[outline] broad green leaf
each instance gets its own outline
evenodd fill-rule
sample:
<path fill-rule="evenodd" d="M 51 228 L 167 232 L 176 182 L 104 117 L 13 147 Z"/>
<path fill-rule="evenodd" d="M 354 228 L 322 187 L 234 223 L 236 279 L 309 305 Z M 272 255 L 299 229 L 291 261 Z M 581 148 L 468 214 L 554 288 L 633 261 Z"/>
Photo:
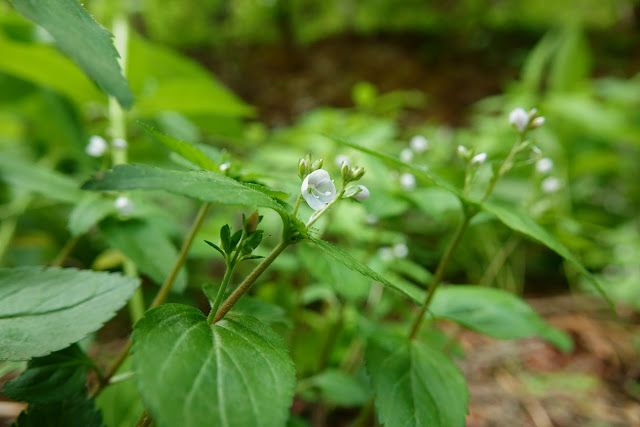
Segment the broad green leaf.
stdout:
<path fill-rule="evenodd" d="M 351 375 L 336 369 L 328 369 L 315 376 L 305 379 L 303 383 L 311 385 L 319 389 L 320 395 L 324 401 L 335 405 L 347 407 L 365 405 L 371 397 L 370 393 L 363 383 Z"/>
<path fill-rule="evenodd" d="M 109 215 L 117 213 L 113 199 L 105 197 L 100 194 L 90 193 L 86 193 L 70 213 L 68 221 L 68 228 L 73 236 L 76 237 L 88 232 L 91 228 Z"/>
<path fill-rule="evenodd" d="M 384 285 L 407 296 L 418 303 L 422 303 L 423 292 L 417 288 L 401 286 L 391 282 L 376 272 L 347 253 L 325 241 L 311 236 L 309 236 L 309 240 L 333 259 L 340 262 L 350 269 L 356 271 L 365 276 L 384 284 Z"/>
<path fill-rule="evenodd" d="M 282 338 L 266 325 L 251 317 L 230 316 L 211 326 L 202 312 L 193 307 L 175 304 L 167 304 L 149 311 L 136 325 L 133 336 L 133 363 L 136 381 L 144 403 L 159 426 L 283 426 L 287 419 L 294 392 L 295 374 L 292 361 Z"/>
<path fill-rule="evenodd" d="M 7 153 L 3 153 L 0 157 L 0 179 L 8 182 L 16 186 L 45 196 L 52 199 L 67 202 L 76 202 L 80 200 L 82 196 L 82 191 L 80 191 L 76 182 L 61 173 L 50 170 L 44 167 L 27 161 L 19 157 L 11 155 Z"/>
<path fill-rule="evenodd" d="M 152 127 L 142 122 L 138 122 L 143 128 L 169 149 L 178 154 L 190 162 L 202 169 L 218 172 L 219 168 L 217 163 L 211 159 L 203 152 L 198 148 L 187 142 L 175 139 L 158 131 Z"/>
<path fill-rule="evenodd" d="M 119 221 L 115 219 L 109 219 L 101 223 L 100 228 L 103 236 L 110 246 L 119 250 L 134 262 L 139 270 L 150 277 L 157 285 L 162 285 L 170 273 L 178 257 L 178 251 L 164 231 L 153 223 L 140 220 Z M 171 290 L 177 292 L 183 292 L 187 285 L 187 273 L 184 266 L 180 269 Z"/>
<path fill-rule="evenodd" d="M 403 162 L 396 158 L 362 146 L 355 144 L 334 136 L 324 134 L 322 135 L 338 143 L 360 151 L 371 155 L 393 165 L 402 167 L 409 170 L 415 175 L 431 182 L 435 185 L 452 193 L 460 198 L 464 198 L 460 190 L 448 181 L 430 171 L 426 167 L 422 167 Z"/>
<path fill-rule="evenodd" d="M 70 398 L 75 394 L 84 390 L 88 369 L 91 364 L 90 358 L 75 344 L 67 348 L 43 357 L 33 358 L 28 365 L 28 369 L 22 372 L 19 377 L 4 384 L 2 391 L 3 394 L 15 400 L 28 402 L 45 404 Z"/>
<path fill-rule="evenodd" d="M 93 400 L 87 397 L 85 390 L 65 399 L 47 404 L 30 404 L 27 410 L 22 412 L 13 426 L 18 427 L 103 427 L 101 412 L 95 408 Z"/>
<path fill-rule="evenodd" d="M 382 424 L 390 426 L 443 427 L 464 426 L 469 394 L 464 378 L 459 369 L 447 355 L 416 340 L 409 340 L 405 338 L 380 334 L 372 337 L 368 342 L 365 357 L 367 371 L 372 381 L 376 397 L 376 406 Z"/>
<path fill-rule="evenodd" d="M 611 308 L 615 310 L 615 306 L 600 283 L 573 255 L 566 247 L 559 242 L 548 232 L 526 214 L 512 208 L 500 204 L 485 202 L 482 206 L 483 209 L 493 214 L 503 223 L 510 228 L 538 241 L 557 253 L 570 263 L 594 285 L 597 290 L 607 301 Z"/>
<path fill-rule="evenodd" d="M 518 339 L 537 335 L 547 340 L 563 351 L 570 351 L 572 347 L 571 338 L 565 333 L 550 326 L 524 301 L 515 295 L 500 289 L 468 285 L 439 287 L 429 308 L 434 317 L 448 319 L 475 331 L 500 339 Z"/>
<path fill-rule="evenodd" d="M 112 35 L 104 28 L 100 26 L 77 0 L 11 0 L 13 4 L 19 12 L 48 31 L 55 40 L 60 49 L 70 56 L 79 67 L 106 92 L 117 98 L 121 105 L 128 107 L 133 103 L 133 96 L 126 80 L 122 74 L 118 61 L 119 55 L 113 44 Z"/>
<path fill-rule="evenodd" d="M 115 274 L 70 269 L 31 267 L 21 267 L 10 269 L 0 269 L 0 360 L 27 360 L 33 357 L 43 356 L 66 347 L 80 340 L 90 333 L 96 331 L 120 309 L 133 294 L 140 282 L 136 279 Z"/>

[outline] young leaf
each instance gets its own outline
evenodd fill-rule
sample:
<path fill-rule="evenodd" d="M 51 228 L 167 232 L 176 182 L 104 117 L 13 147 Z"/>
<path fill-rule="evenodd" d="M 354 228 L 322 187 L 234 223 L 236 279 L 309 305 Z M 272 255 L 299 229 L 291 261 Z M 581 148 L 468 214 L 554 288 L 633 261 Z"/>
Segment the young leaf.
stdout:
<path fill-rule="evenodd" d="M 87 397 L 86 391 L 81 391 L 66 399 L 47 404 L 30 404 L 27 410 L 21 413 L 13 427 L 38 427 L 42 426 L 53 427 L 103 427 L 101 412 L 95 408 L 93 400 Z"/>
<path fill-rule="evenodd" d="M 152 135 L 169 149 L 178 154 L 190 162 L 204 170 L 208 170 L 218 172 L 219 168 L 218 164 L 207 156 L 205 153 L 193 145 L 185 141 L 178 140 L 170 136 L 163 134 L 152 127 L 142 122 L 138 122 L 146 131 Z"/>
<path fill-rule="evenodd" d="M 226 257 L 226 255 L 220 247 L 213 243 L 207 240 L 205 240 L 205 244 L 206 243 L 210 246 L 217 250 L 223 257 Z"/>
<path fill-rule="evenodd" d="M 570 263 L 594 285 L 597 290 L 604 298 L 613 310 L 615 310 L 615 306 L 610 298 L 606 293 L 603 287 L 598 280 L 590 273 L 586 269 L 573 255 L 570 251 L 530 217 L 527 214 L 501 204 L 491 203 L 486 202 L 482 204 L 482 208 L 487 211 L 494 214 L 500 221 L 510 228 L 538 241 L 554 251 Z"/>
<path fill-rule="evenodd" d="M 138 219 L 125 221 L 120 221 L 113 218 L 102 222 L 100 226 L 101 233 L 110 246 L 120 251 L 133 261 L 141 272 L 147 275 L 158 285 L 162 285 L 170 273 L 178 257 L 178 250 L 164 232 L 152 223 Z M 178 293 L 184 292 L 188 281 L 186 269 L 183 265 L 179 271 L 171 290 Z"/>
<path fill-rule="evenodd" d="M 222 248 L 226 254 L 230 254 L 232 251 L 230 244 L 230 228 L 228 224 L 225 224 L 225 225 L 221 227 L 220 233 L 220 237 L 221 243 Z"/>
<path fill-rule="evenodd" d="M 80 348 L 75 344 L 67 348 L 43 357 L 33 358 L 28 365 L 28 369 L 22 372 L 19 377 L 4 384 L 2 391 L 4 395 L 18 401 L 44 404 L 66 399 L 85 389 L 88 368 L 91 362 Z"/>
<path fill-rule="evenodd" d="M 91 16 L 77 0 L 42 0 L 35 2 L 28 0 L 11 0 L 13 4 L 19 12 L 48 31 L 55 40 L 60 49 L 70 56 L 79 67 L 106 92 L 117 98 L 121 105 L 128 108 L 132 103 L 134 98 L 126 80 L 122 73 L 117 59 L 119 55 L 113 44 L 110 33 L 93 20 Z"/>
<path fill-rule="evenodd" d="M 11 269 L 0 269 L 0 360 L 27 360 L 33 357 L 43 356 L 66 347 L 100 328 L 104 322 L 112 318 L 133 294 L 140 280 L 115 274 L 103 273 L 71 269 L 32 267 L 20 267 Z"/>
<path fill-rule="evenodd" d="M 459 369 L 447 355 L 416 340 L 408 340 L 401 337 L 379 334 L 372 337 L 368 342 L 365 357 L 366 367 L 373 384 L 379 416 L 382 423 L 389 426 L 442 427 L 464 426 L 469 394 L 464 378 Z"/>
<path fill-rule="evenodd" d="M 243 230 L 237 230 L 231 237 L 229 242 L 231 251 L 235 250 L 242 236 Z"/>
<path fill-rule="evenodd" d="M 572 347 L 572 340 L 567 334 L 548 325 L 528 304 L 518 297 L 508 292 L 494 288 L 466 285 L 440 287 L 437 291 L 431 304 L 430 310 L 434 317 L 449 319 L 470 329 L 500 339 L 518 339 L 537 335 L 547 340 L 563 351 L 570 351 Z"/>
<path fill-rule="evenodd" d="M 241 316 L 230 316 L 211 326 L 202 312 L 193 307 L 175 304 L 167 304 L 149 311 L 136 325 L 133 335 L 133 363 L 136 381 L 144 403 L 159 426 L 277 426 L 286 424 L 294 392 L 295 374 L 292 361 L 282 338 L 269 327 L 254 318 Z"/>

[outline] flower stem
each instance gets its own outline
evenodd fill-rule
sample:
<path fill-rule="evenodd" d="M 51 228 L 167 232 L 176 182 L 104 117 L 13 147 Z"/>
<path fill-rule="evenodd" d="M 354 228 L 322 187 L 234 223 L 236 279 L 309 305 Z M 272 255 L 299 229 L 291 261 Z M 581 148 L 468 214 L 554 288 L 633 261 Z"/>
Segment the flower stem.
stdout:
<path fill-rule="evenodd" d="M 489 196 L 492 192 L 495 186 L 500 179 L 510 170 L 513 165 L 513 160 L 522 148 L 523 134 L 518 134 L 518 138 L 507 157 L 503 162 L 499 170 L 495 173 L 490 182 L 485 192 L 480 201 L 480 203 L 484 202 Z"/>
<path fill-rule="evenodd" d="M 294 216 L 296 216 L 298 210 L 300 206 L 302 199 L 302 195 L 298 195 L 295 206 L 294 207 L 292 214 Z"/>
<path fill-rule="evenodd" d="M 329 203 L 320 210 L 316 211 L 311 217 L 307 223 L 305 224 L 307 228 L 311 226 L 313 224 L 331 207 L 335 204 L 341 199 L 345 192 L 345 190 L 344 185 L 343 187 L 337 196 Z"/>
<path fill-rule="evenodd" d="M 247 291 L 260 276 L 281 253 L 289 246 L 289 242 L 282 240 L 272 251 L 245 279 L 227 299 L 217 311 L 213 320 L 213 323 L 220 321 Z"/>
<path fill-rule="evenodd" d="M 441 282 L 447 265 L 451 259 L 461 240 L 464 233 L 468 227 L 473 216 L 473 214 L 465 213 L 463 221 L 458 228 L 453 239 L 439 263 L 429 286 L 428 292 L 424 302 L 418 314 L 415 318 L 409 334 L 409 339 L 413 339 L 419 330 L 427 310 L 435 294 L 437 288 Z"/>

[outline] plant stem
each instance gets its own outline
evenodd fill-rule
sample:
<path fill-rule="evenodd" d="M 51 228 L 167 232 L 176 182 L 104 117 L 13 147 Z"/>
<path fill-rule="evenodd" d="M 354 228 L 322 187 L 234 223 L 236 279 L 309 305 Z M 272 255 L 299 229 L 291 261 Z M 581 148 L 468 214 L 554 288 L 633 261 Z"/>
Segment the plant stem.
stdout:
<path fill-rule="evenodd" d="M 114 44 L 120 55 L 119 62 L 122 68 L 123 75 L 126 75 L 127 60 L 129 36 L 129 28 L 126 13 L 118 13 L 114 18 L 112 24 L 112 29 L 114 36 Z M 114 97 L 109 97 L 108 102 L 109 132 L 112 138 L 121 138 L 126 140 L 126 125 L 125 112 L 118 102 Z M 111 151 L 111 156 L 112 166 L 127 163 L 127 148 L 115 148 L 112 144 Z"/>
<path fill-rule="evenodd" d="M 302 194 L 298 195 L 295 206 L 294 207 L 292 214 L 294 216 L 296 216 L 298 210 L 300 206 L 302 199 Z"/>
<path fill-rule="evenodd" d="M 433 298 L 437 288 L 441 283 L 444 273 L 446 267 L 452 257 L 460 242 L 464 233 L 468 227 L 473 216 L 465 211 L 463 222 L 459 226 L 453 239 L 439 263 L 429 286 L 428 292 L 424 302 L 418 314 L 415 319 L 408 337 L 409 339 L 413 339 L 419 330 L 427 310 Z"/>
<path fill-rule="evenodd" d="M 219 307 L 222 302 L 223 297 L 233 272 L 235 265 L 232 261 L 227 267 L 221 284 L 207 319 L 207 321 L 210 325 L 213 321 L 216 313 Z"/>
<path fill-rule="evenodd" d="M 492 192 L 495 186 L 500 179 L 510 170 L 513 165 L 513 160 L 518 153 L 522 148 L 523 137 L 524 138 L 523 134 L 518 134 L 517 140 L 507 157 L 503 162 L 499 170 L 495 173 L 490 182 L 484 194 L 480 200 L 480 203 L 484 202 Z"/>
<path fill-rule="evenodd" d="M 214 318 L 213 323 L 220 321 L 237 302 L 249 289 L 258 278 L 281 253 L 289 246 L 289 242 L 282 240 L 272 251 L 245 279 L 227 299 L 217 311 Z"/>
<path fill-rule="evenodd" d="M 145 410 L 141 415 L 135 425 L 135 427 L 146 427 L 150 425 L 152 421 L 152 417 L 151 417 L 148 409 L 145 409 Z"/>
<path fill-rule="evenodd" d="M 343 187 L 336 197 L 329 203 L 324 207 L 322 209 L 315 212 L 314 213 L 306 224 L 307 229 L 308 228 L 318 220 L 329 208 L 335 204 L 341 199 L 345 192 L 344 185 Z"/>
<path fill-rule="evenodd" d="M 69 239 L 51 264 L 52 267 L 58 267 L 62 266 L 62 265 L 78 242 L 79 238 L 78 236 Z"/>
<path fill-rule="evenodd" d="M 498 273 L 508 258 L 513 252 L 515 250 L 521 239 L 519 235 L 513 234 L 509 239 L 496 254 L 490 263 L 482 277 L 478 283 L 481 286 L 489 286 L 495 279 Z"/>
<path fill-rule="evenodd" d="M 131 324 L 133 325 L 143 316 L 145 311 L 144 302 L 144 298 L 142 288 L 138 287 L 134 294 L 128 302 L 129 313 L 131 318 Z M 138 277 L 137 269 L 135 263 L 128 258 L 125 258 L 123 268 L 125 275 L 136 278 Z"/>

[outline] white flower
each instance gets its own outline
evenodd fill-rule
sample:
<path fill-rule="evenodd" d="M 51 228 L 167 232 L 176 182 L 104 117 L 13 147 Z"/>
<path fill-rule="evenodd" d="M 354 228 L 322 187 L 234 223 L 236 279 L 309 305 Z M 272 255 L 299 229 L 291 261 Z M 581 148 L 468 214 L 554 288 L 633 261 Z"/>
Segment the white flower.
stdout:
<path fill-rule="evenodd" d="M 392 249 L 393 255 L 397 258 L 404 258 L 408 255 L 409 251 L 408 246 L 404 243 L 399 243 L 395 245 L 394 245 Z"/>
<path fill-rule="evenodd" d="M 405 173 L 401 175 L 400 179 L 400 183 L 402 187 L 406 190 L 410 191 L 415 189 L 416 187 L 416 179 L 414 175 L 409 173 Z"/>
<path fill-rule="evenodd" d="M 113 148 L 118 149 L 126 149 L 128 146 L 128 144 L 126 140 L 122 138 L 115 138 L 112 140 L 112 144 Z"/>
<path fill-rule="evenodd" d="M 337 155 L 335 158 L 335 163 L 338 167 L 342 167 L 342 164 L 345 163 L 348 165 L 350 164 L 350 160 L 348 156 L 344 155 Z"/>
<path fill-rule="evenodd" d="M 484 163 L 487 157 L 487 153 L 480 153 L 476 155 L 471 159 L 471 163 L 476 166 L 478 166 Z"/>
<path fill-rule="evenodd" d="M 134 206 L 133 202 L 127 197 L 125 196 L 121 196 L 117 198 L 116 198 L 114 202 L 114 205 L 118 212 L 123 215 L 127 215 L 131 213 L 133 210 Z"/>
<path fill-rule="evenodd" d="M 425 151 L 429 148 L 429 143 L 428 141 L 424 136 L 420 135 L 415 135 L 410 141 L 410 145 L 411 149 L 417 153 L 421 153 Z"/>
<path fill-rule="evenodd" d="M 230 163 L 229 162 L 225 162 L 219 166 L 220 171 L 223 172 L 229 169 L 230 165 Z"/>
<path fill-rule="evenodd" d="M 336 197 L 336 190 L 334 182 L 330 178 L 330 174 L 325 170 L 319 169 L 307 175 L 302 184 L 301 189 L 302 195 L 310 207 L 315 210 L 322 209 Z"/>
<path fill-rule="evenodd" d="M 93 157 L 101 157 L 106 151 L 108 147 L 107 143 L 103 137 L 96 135 L 90 136 L 89 142 L 85 148 L 85 152 L 89 155 Z"/>
<path fill-rule="evenodd" d="M 370 197 L 370 192 L 366 186 L 362 185 L 361 185 L 356 186 L 360 189 L 360 191 L 352 197 L 357 200 L 362 201 Z"/>
<path fill-rule="evenodd" d="M 544 174 L 550 172 L 553 168 L 554 165 L 552 160 L 548 158 L 542 158 L 536 162 L 536 166 L 535 166 L 537 171 Z"/>
<path fill-rule="evenodd" d="M 400 154 L 400 159 L 401 161 L 406 163 L 411 162 L 414 156 L 413 150 L 406 148 L 402 150 Z"/>
<path fill-rule="evenodd" d="M 541 187 L 543 192 L 548 194 L 553 193 L 559 190 L 561 186 L 560 182 L 557 178 L 553 177 L 548 177 L 542 181 Z"/>
<path fill-rule="evenodd" d="M 526 128 L 529 122 L 529 114 L 522 108 L 515 108 L 510 114 L 509 119 L 509 123 L 516 126 L 519 132 L 523 132 Z"/>

